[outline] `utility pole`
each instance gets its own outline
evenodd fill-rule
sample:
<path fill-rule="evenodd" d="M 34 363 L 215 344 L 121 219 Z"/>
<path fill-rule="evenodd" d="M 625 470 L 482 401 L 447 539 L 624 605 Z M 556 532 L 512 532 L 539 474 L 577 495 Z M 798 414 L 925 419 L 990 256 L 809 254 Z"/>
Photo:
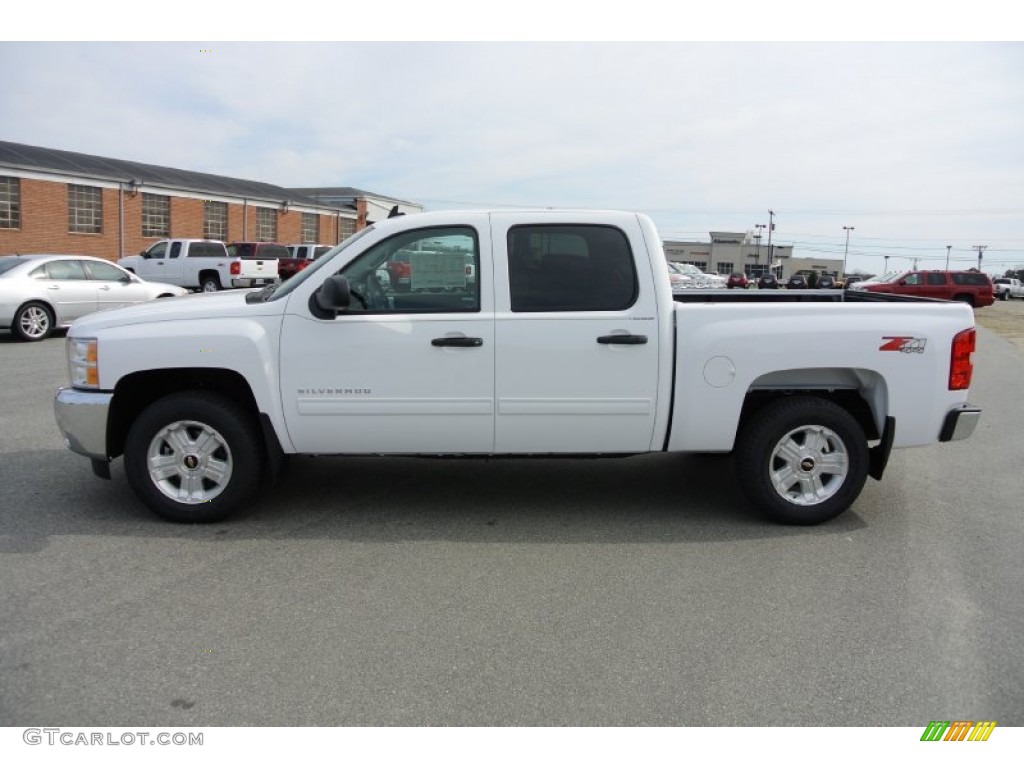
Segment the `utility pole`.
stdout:
<path fill-rule="evenodd" d="M 768 228 L 768 255 L 769 269 L 773 263 L 773 254 L 771 240 L 774 229 L 774 224 L 773 219 L 774 215 L 774 211 L 770 210 L 769 211 L 770 220 Z"/>
<path fill-rule="evenodd" d="M 844 255 L 843 262 L 842 273 L 841 277 L 845 278 L 846 272 L 846 267 L 848 250 L 850 233 L 856 228 L 852 226 L 842 226 L 846 233 L 846 240 L 844 250 Z"/>
<path fill-rule="evenodd" d="M 947 248 L 946 271 L 949 271 L 950 252 L 951 252 L 952 245 L 947 245 L 946 248 Z"/>
<path fill-rule="evenodd" d="M 983 253 L 982 253 L 988 246 L 986 245 L 979 245 L 975 246 L 971 246 L 978 251 L 978 269 L 980 272 L 982 263 Z"/>

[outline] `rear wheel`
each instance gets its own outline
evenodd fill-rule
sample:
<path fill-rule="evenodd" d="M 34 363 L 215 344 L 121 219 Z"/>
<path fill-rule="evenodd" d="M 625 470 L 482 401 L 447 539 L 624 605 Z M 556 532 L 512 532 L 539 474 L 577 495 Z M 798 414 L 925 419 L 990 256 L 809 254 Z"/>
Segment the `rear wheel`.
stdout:
<path fill-rule="evenodd" d="M 29 302 L 18 309 L 14 317 L 11 329 L 16 337 L 23 341 L 40 341 L 44 339 L 52 332 L 54 320 L 51 310 L 44 304 L 40 302 Z"/>
<path fill-rule="evenodd" d="M 144 410 L 130 428 L 125 444 L 124 462 L 127 478 L 134 491 L 149 508 L 168 521 L 189 523 L 219 522 L 244 504 L 258 485 L 261 462 L 260 437 L 254 421 L 235 403 L 215 393 L 195 391 L 170 395 L 157 401 Z"/>
<path fill-rule="evenodd" d="M 219 278 L 216 274 L 207 274 L 202 277 L 200 288 L 202 292 L 218 292 L 221 288 L 221 284 Z"/>
<path fill-rule="evenodd" d="M 797 396 L 774 401 L 750 417 L 739 435 L 736 453 L 736 467 L 741 487 L 752 502 L 778 522 L 790 524 L 813 525 L 832 519 L 848 508 L 860 494 L 868 474 L 868 446 L 863 429 L 847 411 L 829 400 L 812 396 Z"/>
<path fill-rule="evenodd" d="M 960 294 L 953 297 L 954 302 L 955 301 L 963 302 L 974 308 L 974 301 L 972 296 L 968 294 Z"/>

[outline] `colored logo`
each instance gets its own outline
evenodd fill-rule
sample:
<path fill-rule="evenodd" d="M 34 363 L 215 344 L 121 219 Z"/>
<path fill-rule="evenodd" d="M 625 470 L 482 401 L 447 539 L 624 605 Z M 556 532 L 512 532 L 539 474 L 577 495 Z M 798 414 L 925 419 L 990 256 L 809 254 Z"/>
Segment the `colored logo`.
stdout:
<path fill-rule="evenodd" d="M 920 338 L 901 336 L 894 337 L 890 336 L 881 337 L 886 343 L 879 347 L 879 351 L 886 351 L 923 354 L 926 344 L 926 338 Z"/>
<path fill-rule="evenodd" d="M 921 737 L 920 741 L 987 741 L 997 724 L 996 721 L 931 721 Z"/>

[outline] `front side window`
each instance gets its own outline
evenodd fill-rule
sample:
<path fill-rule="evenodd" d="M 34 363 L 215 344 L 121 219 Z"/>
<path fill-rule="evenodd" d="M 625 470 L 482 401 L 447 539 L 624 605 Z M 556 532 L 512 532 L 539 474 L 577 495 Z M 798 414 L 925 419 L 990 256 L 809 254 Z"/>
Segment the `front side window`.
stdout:
<path fill-rule="evenodd" d="M 319 241 L 319 217 L 317 214 L 303 213 L 301 224 L 301 239 L 305 242 L 314 243 Z"/>
<path fill-rule="evenodd" d="M 913 286 L 917 286 L 922 284 L 922 277 L 920 273 L 911 273 L 906 276 L 903 281 L 906 285 Z"/>
<path fill-rule="evenodd" d="M 638 285 L 632 252 L 625 234 L 617 228 L 600 225 L 532 225 L 512 227 L 508 234 L 509 273 L 512 312 L 594 311 L 619 311 L 631 307 L 638 296 Z"/>
<path fill-rule="evenodd" d="M 169 196 L 142 193 L 142 237 L 168 237 L 170 233 L 170 200 Z"/>
<path fill-rule="evenodd" d="M 350 313 L 397 313 L 478 312 L 480 308 L 478 235 L 471 227 L 443 227 L 404 232 L 375 245 L 340 272 L 348 279 L 352 292 Z"/>
<path fill-rule="evenodd" d="M 204 204 L 204 239 L 227 241 L 228 231 L 227 225 L 228 217 L 228 203 L 206 200 Z"/>
<path fill-rule="evenodd" d="M 17 229 L 21 228 L 20 212 L 21 208 L 20 197 L 20 179 L 16 177 L 10 177 L 0 176 L 0 229 Z"/>
<path fill-rule="evenodd" d="M 68 184 L 68 232 L 73 233 L 79 233 L 98 234 L 102 233 L 102 190 L 96 187 Z"/>
<path fill-rule="evenodd" d="M 257 227 L 256 240 L 263 242 L 271 242 L 277 240 L 277 214 L 276 210 L 268 208 L 257 208 Z"/>
<path fill-rule="evenodd" d="M 85 264 L 92 280 L 109 281 L 115 281 L 119 282 L 125 279 L 125 273 L 117 267 L 111 264 L 100 262 L 90 262 Z"/>

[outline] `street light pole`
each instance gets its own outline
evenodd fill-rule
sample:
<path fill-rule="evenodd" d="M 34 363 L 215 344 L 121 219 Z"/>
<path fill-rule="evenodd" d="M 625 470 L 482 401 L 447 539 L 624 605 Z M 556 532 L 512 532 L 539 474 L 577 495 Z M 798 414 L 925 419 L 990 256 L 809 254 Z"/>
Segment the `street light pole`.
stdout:
<path fill-rule="evenodd" d="M 952 245 L 947 245 L 946 247 L 947 249 L 946 270 L 948 273 L 949 269 L 950 254 L 952 246 Z"/>
<path fill-rule="evenodd" d="M 844 249 L 844 253 L 842 273 L 842 276 L 845 280 L 847 258 L 849 242 L 850 232 L 856 228 L 852 226 L 842 226 L 846 233 L 846 240 Z"/>
<path fill-rule="evenodd" d="M 768 227 L 768 255 L 769 267 L 770 269 L 773 262 L 773 256 L 771 240 L 774 228 L 774 224 L 773 220 L 775 211 L 769 210 L 770 221 Z"/>
<path fill-rule="evenodd" d="M 766 225 L 762 224 L 755 224 L 755 228 L 758 230 L 756 236 L 755 234 L 755 239 L 757 243 L 757 248 L 756 263 L 759 273 L 760 255 L 760 248 L 762 235 L 762 231 Z"/>

